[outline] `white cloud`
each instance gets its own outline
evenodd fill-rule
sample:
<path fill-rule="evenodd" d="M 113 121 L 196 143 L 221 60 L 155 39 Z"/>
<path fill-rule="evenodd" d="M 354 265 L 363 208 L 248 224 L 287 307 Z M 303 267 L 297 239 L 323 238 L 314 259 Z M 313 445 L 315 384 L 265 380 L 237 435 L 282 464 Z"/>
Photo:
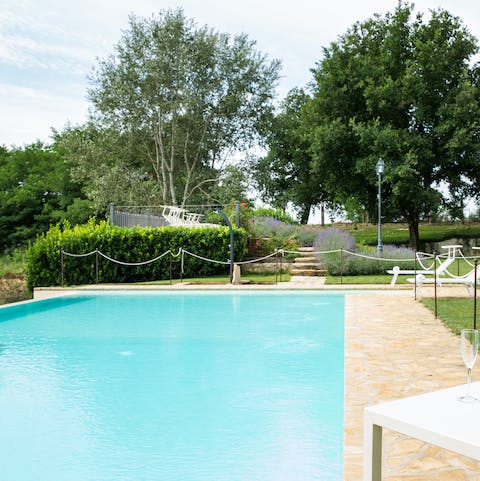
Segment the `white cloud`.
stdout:
<path fill-rule="evenodd" d="M 39 140 L 48 141 L 51 135 L 51 128 L 61 129 L 69 122 L 76 124 L 84 122 L 87 116 L 87 104 L 82 96 L 66 97 L 44 90 L 7 84 L 0 84 L 0 102 L 2 109 L 9 114 L 0 116 L 0 145 L 21 145 Z"/>
<path fill-rule="evenodd" d="M 102 57 L 110 53 L 128 23 L 128 15 L 132 12 L 139 16 L 151 16 L 162 9 L 179 7 L 179 0 L 84 0 L 75 3 L 63 0 L 3 0 L 0 12 L 0 97 L 2 112 L 0 128 L 0 143 L 20 143 L 31 142 L 37 138 L 48 139 L 51 126 L 62 128 L 66 120 L 78 121 L 86 116 L 86 75 L 94 64 L 96 56 Z M 293 3 L 285 0 L 244 0 L 240 2 L 226 2 L 222 0 L 181 0 L 186 17 L 195 18 L 199 25 L 208 25 L 217 30 L 233 34 L 244 32 L 257 42 L 258 49 L 282 60 L 284 67 L 279 92 L 282 97 L 292 86 L 302 86 L 312 78 L 309 69 L 313 68 L 322 55 L 322 47 L 326 46 L 355 22 L 371 17 L 374 13 L 392 11 L 398 5 L 398 0 L 339 0 L 335 2 L 322 0 L 297 0 Z M 480 35 L 480 17 L 477 0 L 415 0 L 417 10 L 425 12 L 430 8 L 443 7 L 462 18 L 473 35 Z"/>

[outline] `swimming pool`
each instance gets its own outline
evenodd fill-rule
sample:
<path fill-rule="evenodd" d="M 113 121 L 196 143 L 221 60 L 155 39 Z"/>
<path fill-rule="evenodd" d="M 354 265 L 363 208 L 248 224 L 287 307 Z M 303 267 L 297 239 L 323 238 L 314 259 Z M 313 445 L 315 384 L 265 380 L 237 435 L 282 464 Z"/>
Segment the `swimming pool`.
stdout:
<path fill-rule="evenodd" d="M 307 480 L 338 481 L 342 480 L 343 410 L 343 332 L 344 300 L 341 294 L 270 292 L 199 292 L 161 293 L 86 295 L 29 303 L 0 309 L 0 467 L 2 481 L 233 481 Z"/>

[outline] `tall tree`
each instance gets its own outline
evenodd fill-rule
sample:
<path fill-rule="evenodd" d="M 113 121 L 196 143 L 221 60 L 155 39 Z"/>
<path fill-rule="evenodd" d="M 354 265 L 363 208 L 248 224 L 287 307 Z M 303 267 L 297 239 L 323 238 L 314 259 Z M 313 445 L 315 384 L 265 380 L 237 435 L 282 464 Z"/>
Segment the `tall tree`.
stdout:
<path fill-rule="evenodd" d="M 303 90 L 293 89 L 284 101 L 281 107 L 281 111 L 272 119 L 267 137 L 268 152 L 266 156 L 259 159 L 253 164 L 253 174 L 258 189 L 261 193 L 263 199 L 278 208 L 285 209 L 289 201 L 299 210 L 301 223 L 306 224 L 312 207 L 316 206 L 325 200 L 325 194 L 322 188 L 321 176 L 314 172 L 311 165 L 312 159 L 308 133 L 303 124 L 303 110 L 310 98 Z"/>
<path fill-rule="evenodd" d="M 480 98 L 478 69 L 471 66 L 471 59 L 477 52 L 477 44 L 459 19 L 442 10 L 433 11 L 428 22 L 420 14 L 412 19 L 412 5 L 399 4 L 394 13 L 380 16 L 355 25 L 327 48 L 314 73 L 316 82 L 314 98 L 308 110 L 308 120 L 312 128 L 312 147 L 316 172 L 322 172 L 331 199 L 344 204 L 352 200 L 374 214 L 376 205 L 376 183 L 375 164 L 381 156 L 386 162 L 384 177 L 384 211 L 387 218 L 406 220 L 409 226 L 411 245 L 418 246 L 418 222 L 436 210 L 449 194 L 453 196 L 479 192 L 472 181 L 477 178 L 480 165 L 480 132 L 478 120 L 480 116 Z M 440 184 L 446 184 L 450 193 L 443 193 Z"/>
<path fill-rule="evenodd" d="M 21 245 L 32 239 L 38 234 L 48 230 L 49 226 L 67 218 L 74 223 L 87 220 L 92 211 L 81 190 L 81 186 L 71 181 L 68 171 L 61 156 L 51 147 L 47 147 L 39 143 L 23 147 L 8 149 L 0 147 L 0 250 Z"/>
<path fill-rule="evenodd" d="M 144 171 L 147 180 L 152 179 L 156 182 L 164 204 L 185 205 L 196 198 L 203 198 L 211 185 L 216 185 L 226 161 L 234 151 L 251 145 L 256 141 L 259 126 L 272 107 L 273 95 L 279 72 L 279 61 L 269 61 L 266 56 L 255 50 L 255 44 L 244 35 L 232 37 L 204 27 L 198 28 L 194 22 L 185 18 L 182 10 L 164 11 L 159 16 L 146 19 L 132 16 L 129 25 L 111 56 L 99 62 L 91 76 L 90 100 L 93 106 L 91 121 L 98 131 L 106 130 L 116 132 L 130 148 L 124 150 L 124 157 L 116 158 L 124 167 Z M 89 163 L 102 164 L 103 160 L 92 151 L 95 159 Z M 135 159 L 132 163 L 126 158 L 135 150 Z"/>

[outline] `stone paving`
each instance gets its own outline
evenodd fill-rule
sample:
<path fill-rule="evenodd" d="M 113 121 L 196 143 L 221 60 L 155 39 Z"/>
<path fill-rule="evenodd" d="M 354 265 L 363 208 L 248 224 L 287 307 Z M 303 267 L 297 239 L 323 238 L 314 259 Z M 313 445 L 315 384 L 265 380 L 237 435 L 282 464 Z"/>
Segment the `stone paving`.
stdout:
<path fill-rule="evenodd" d="M 344 481 L 361 481 L 363 460 L 363 410 L 365 406 L 465 383 L 465 370 L 459 352 L 459 338 L 452 333 L 419 302 L 413 300 L 409 292 L 395 294 L 347 294 L 346 299 L 344 451 Z M 384 430 L 383 481 L 480 481 L 480 463 L 411 438 Z M 456 292 L 450 289 L 449 294 Z"/>

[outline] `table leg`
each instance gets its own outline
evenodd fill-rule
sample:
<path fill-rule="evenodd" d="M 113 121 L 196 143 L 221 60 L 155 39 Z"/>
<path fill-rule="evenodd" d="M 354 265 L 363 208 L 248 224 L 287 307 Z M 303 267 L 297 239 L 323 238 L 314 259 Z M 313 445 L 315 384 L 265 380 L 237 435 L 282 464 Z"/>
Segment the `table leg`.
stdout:
<path fill-rule="evenodd" d="M 366 418 L 364 425 L 364 481 L 381 481 L 382 475 L 381 471 L 382 465 L 382 427 L 369 422 Z"/>

